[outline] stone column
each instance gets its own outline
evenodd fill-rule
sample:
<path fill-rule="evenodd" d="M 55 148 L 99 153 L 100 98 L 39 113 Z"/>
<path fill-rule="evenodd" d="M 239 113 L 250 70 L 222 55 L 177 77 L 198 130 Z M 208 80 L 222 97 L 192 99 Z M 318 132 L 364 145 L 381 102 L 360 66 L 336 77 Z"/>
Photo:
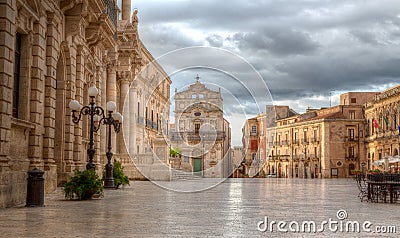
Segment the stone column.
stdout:
<path fill-rule="evenodd" d="M 76 91 L 74 99 L 78 101 L 83 105 L 84 99 L 83 97 L 84 93 L 84 70 L 85 72 L 84 65 L 84 59 L 85 57 L 84 46 L 80 45 L 77 50 L 76 65 Z M 74 124 L 74 134 L 73 155 L 73 159 L 75 167 L 81 166 L 83 167 L 87 164 L 83 160 L 84 156 L 82 155 L 87 151 L 82 146 L 82 138 L 83 134 L 82 123 Z M 87 120 L 87 118 L 83 118 L 83 120 Z M 65 102 L 69 104 L 69 101 Z M 68 119 L 71 120 L 73 119 Z"/>
<path fill-rule="evenodd" d="M 106 86 L 107 102 L 110 101 L 111 101 L 117 102 L 117 97 L 116 93 L 117 89 L 116 90 L 117 85 L 116 76 L 116 70 L 114 65 L 110 64 L 109 64 L 107 68 L 107 82 Z M 116 137 L 115 133 L 112 133 L 111 138 L 111 142 L 114 147 L 116 144 Z"/>
<path fill-rule="evenodd" d="M 119 152 L 123 154 L 127 154 L 128 152 L 129 135 L 130 135 L 129 131 L 130 131 L 129 125 L 130 119 L 129 114 L 130 116 L 130 106 L 128 94 L 129 92 L 129 84 L 128 77 L 130 76 L 125 75 L 126 77 L 124 80 L 120 81 L 120 86 L 121 90 L 120 95 L 120 100 L 119 111 L 123 116 L 123 126 L 121 131 L 118 135 Z M 123 140 L 125 139 L 126 141 Z"/>
<path fill-rule="evenodd" d="M 131 0 L 122 0 L 122 20 L 130 20 L 131 4 Z"/>
<path fill-rule="evenodd" d="M 45 86 L 44 82 L 45 68 L 45 58 L 46 50 L 45 52 L 46 41 L 45 37 L 46 31 L 46 19 L 42 16 L 38 22 L 34 24 L 33 51 L 32 50 L 33 60 L 31 71 L 31 78 L 32 82 L 31 87 L 31 95 L 30 102 L 31 106 L 30 111 L 30 119 L 34 126 L 33 130 L 30 131 L 29 140 L 29 150 L 28 154 L 30 161 L 30 166 L 33 170 L 34 167 L 43 167 L 44 164 L 42 158 L 43 147 L 44 117 L 44 90 Z"/>
<path fill-rule="evenodd" d="M 5 178 L 7 172 L 10 168 L 9 160 L 8 156 L 10 152 L 11 128 L 12 103 L 14 71 L 14 44 L 15 27 L 16 3 L 12 1 L 7 2 L 1 2 L 0 5 L 1 9 L 6 13 L 1 20 L 2 26 L 11 26 L 10 28 L 4 27 L 0 27 L 0 45 L 4 49 L 0 51 L 0 64 L 2 68 L 0 71 L 0 87 L 2 91 L 0 94 L 0 177 Z M 3 207 L 4 204 L 1 203 L 7 199 L 12 199 L 1 193 L 0 198 L 0 207 Z"/>
<path fill-rule="evenodd" d="M 72 114 L 71 110 L 65 110 L 65 121 L 64 144 L 64 172 L 70 174 L 73 172 L 74 168 L 73 158 L 74 154 L 74 145 L 75 133 L 74 124 L 71 119 L 72 118 Z M 70 69 L 66 73 L 66 77 L 67 79 L 65 85 L 65 99 L 66 105 L 63 107 L 66 108 L 68 103 L 75 98 L 76 92 L 75 94 L 76 80 L 76 61 L 77 49 L 75 45 L 71 46 L 73 47 L 69 47 L 70 53 L 70 60 L 71 64 L 69 65 Z M 86 153 L 83 150 L 82 153 Z"/>
<path fill-rule="evenodd" d="M 56 23 L 54 17 L 54 13 L 48 13 L 47 18 L 47 36 L 49 40 L 47 42 L 46 56 L 46 60 L 47 72 L 45 80 L 45 94 L 44 123 L 44 128 L 45 132 L 43 138 L 43 157 L 45 164 L 45 170 L 48 170 L 50 165 L 55 164 L 54 157 L 54 140 L 55 136 L 56 98 L 56 89 L 57 81 L 56 83 L 57 60 L 58 50 L 56 46 L 58 42 L 59 37 L 59 33 L 56 27 Z"/>
<path fill-rule="evenodd" d="M 137 116 L 137 101 L 135 95 L 135 89 L 132 84 L 131 88 L 130 86 L 129 95 L 130 108 L 129 115 L 130 113 L 129 119 L 130 117 L 129 124 L 129 138 L 127 138 L 129 142 L 129 154 L 131 155 L 135 154 L 135 145 L 136 137 L 135 126 L 138 119 Z M 136 82 L 134 81 L 131 83 L 133 84 Z M 136 118 L 135 115 L 135 110 L 136 112 Z"/>
<path fill-rule="evenodd" d="M 104 108 L 106 106 L 107 98 L 107 80 L 106 82 L 107 76 L 107 71 L 105 66 L 104 66 L 100 69 L 100 73 L 101 91 L 100 90 L 101 98 L 101 104 Z M 103 128 L 103 130 L 100 130 L 101 141 L 100 142 L 100 152 L 101 156 L 105 157 L 105 155 L 107 147 L 107 132 L 106 128 Z"/>

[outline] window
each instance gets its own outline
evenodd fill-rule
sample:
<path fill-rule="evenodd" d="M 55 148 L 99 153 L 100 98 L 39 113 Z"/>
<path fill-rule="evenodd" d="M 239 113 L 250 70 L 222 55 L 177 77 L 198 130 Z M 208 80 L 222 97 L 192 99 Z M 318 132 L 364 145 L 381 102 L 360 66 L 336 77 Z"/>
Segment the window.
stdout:
<path fill-rule="evenodd" d="M 138 114 L 137 121 L 139 124 L 140 120 L 140 102 L 138 102 L 137 107 L 137 116 Z"/>
<path fill-rule="evenodd" d="M 192 99 L 195 99 L 196 98 L 196 94 L 192 94 Z"/>
<path fill-rule="evenodd" d="M 252 135 L 253 133 L 253 135 L 257 133 L 257 126 L 252 126 L 251 133 Z"/>
<path fill-rule="evenodd" d="M 304 131 L 303 138 L 304 142 L 307 142 L 307 131 Z"/>
<path fill-rule="evenodd" d="M 351 119 L 355 119 L 355 111 L 354 110 L 350 110 L 349 113 L 350 120 Z"/>
<path fill-rule="evenodd" d="M 13 98 L 12 107 L 12 116 L 18 118 L 19 100 L 19 94 L 20 76 L 21 56 L 21 34 L 17 33 L 16 36 L 15 46 L 15 50 L 14 75 Z"/>
<path fill-rule="evenodd" d="M 313 132 L 313 137 L 315 142 L 319 141 L 318 140 L 318 131 L 316 128 Z"/>
<path fill-rule="evenodd" d="M 198 134 L 199 132 L 200 127 L 200 123 L 195 123 L 195 133 Z"/>
<path fill-rule="evenodd" d="M 256 153 L 252 153 L 252 160 L 256 160 L 257 158 L 257 154 Z"/>
<path fill-rule="evenodd" d="M 348 136 L 349 140 L 353 141 L 355 139 L 354 136 L 354 129 L 348 129 Z"/>
<path fill-rule="evenodd" d="M 204 98 L 204 95 L 203 94 L 199 94 L 199 98 Z"/>
<path fill-rule="evenodd" d="M 356 103 L 356 98 L 351 98 L 351 103 Z"/>
<path fill-rule="evenodd" d="M 348 157 L 350 158 L 354 158 L 354 147 L 352 146 L 350 147 L 348 147 Z"/>

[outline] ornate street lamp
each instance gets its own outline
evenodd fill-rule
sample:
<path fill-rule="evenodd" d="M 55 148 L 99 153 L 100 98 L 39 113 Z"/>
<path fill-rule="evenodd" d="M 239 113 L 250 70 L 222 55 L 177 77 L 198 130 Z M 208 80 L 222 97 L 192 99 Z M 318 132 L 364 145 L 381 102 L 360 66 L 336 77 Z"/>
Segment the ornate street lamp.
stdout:
<path fill-rule="evenodd" d="M 108 151 L 106 154 L 108 160 L 108 164 L 106 166 L 106 175 L 105 187 L 107 187 L 106 185 L 110 185 L 112 180 L 112 186 L 113 188 L 112 166 L 111 161 L 112 157 L 111 146 L 111 126 L 113 126 L 116 133 L 120 132 L 120 128 L 122 123 L 122 115 L 117 112 L 113 113 L 116 107 L 115 102 L 107 102 L 108 117 L 105 116 L 104 110 L 101 106 L 96 106 L 95 102 L 95 98 L 98 94 L 98 90 L 94 85 L 88 89 L 88 93 L 90 98 L 90 102 L 88 106 L 82 106 L 78 101 L 74 100 L 70 100 L 69 106 L 72 111 L 72 119 L 73 123 L 78 124 L 81 119 L 84 115 L 90 115 L 90 125 L 89 148 L 87 151 L 89 161 L 86 167 L 87 170 L 96 168 L 94 161 L 94 156 L 95 152 L 94 145 L 94 132 L 97 132 L 99 129 L 101 124 L 109 126 L 108 145 Z M 75 114 L 79 110 L 79 117 Z"/>
<path fill-rule="evenodd" d="M 72 119 L 73 123 L 78 124 L 82 117 L 82 115 L 90 115 L 90 131 L 89 144 L 89 148 L 87 152 L 89 159 L 89 161 L 86 167 L 87 170 L 97 168 L 93 160 L 95 152 L 94 145 L 94 133 L 95 129 L 94 124 L 94 116 L 96 115 L 104 118 L 104 110 L 100 107 L 95 105 L 95 98 L 98 94 L 98 90 L 94 85 L 88 89 L 88 93 L 91 100 L 89 105 L 82 107 L 78 101 L 74 100 L 70 100 L 69 106 L 72 111 Z M 74 113 L 80 110 L 78 118 Z"/>
<path fill-rule="evenodd" d="M 106 153 L 107 160 L 105 181 L 104 182 L 104 187 L 107 188 L 113 188 L 114 186 L 113 170 L 113 166 L 111 162 L 113 154 L 111 151 L 112 147 L 111 140 L 111 127 L 113 127 L 115 132 L 118 134 L 121 128 L 123 118 L 121 114 L 118 112 L 113 113 L 116 108 L 116 104 L 112 101 L 108 101 L 107 104 L 108 117 L 104 117 L 99 120 L 98 123 L 99 123 L 96 129 L 96 132 L 100 127 L 100 125 L 107 125 L 108 127 L 108 150 Z"/>

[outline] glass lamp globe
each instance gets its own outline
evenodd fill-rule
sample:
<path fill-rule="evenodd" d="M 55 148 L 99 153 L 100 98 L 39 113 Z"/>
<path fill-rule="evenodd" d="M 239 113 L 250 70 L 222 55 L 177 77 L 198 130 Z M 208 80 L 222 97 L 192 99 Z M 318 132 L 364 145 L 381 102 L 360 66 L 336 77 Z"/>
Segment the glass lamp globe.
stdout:
<path fill-rule="evenodd" d="M 109 101 L 109 103 L 108 101 L 106 105 L 107 111 L 108 111 L 112 112 L 116 110 L 116 103 L 113 101 Z"/>
<path fill-rule="evenodd" d="M 93 86 L 89 88 L 88 91 L 89 97 L 96 97 L 98 94 L 98 88 L 97 90 L 96 86 Z"/>
<path fill-rule="evenodd" d="M 81 107 L 80 103 L 76 100 L 71 100 L 69 104 L 69 108 L 73 111 L 78 111 Z"/>

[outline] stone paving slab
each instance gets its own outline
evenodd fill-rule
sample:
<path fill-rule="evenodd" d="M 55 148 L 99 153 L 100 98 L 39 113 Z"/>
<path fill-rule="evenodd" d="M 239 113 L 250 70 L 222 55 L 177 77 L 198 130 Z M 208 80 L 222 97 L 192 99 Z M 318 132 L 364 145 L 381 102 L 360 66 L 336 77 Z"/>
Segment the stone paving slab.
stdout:
<path fill-rule="evenodd" d="M 106 190 L 104 198 L 85 201 L 66 201 L 61 189 L 45 197 L 45 207 L 28 208 L 24 207 L 0 209 L 0 237 L 397 237 L 400 230 L 400 204 L 389 204 L 360 202 L 357 196 L 358 190 L 354 180 L 341 179 L 325 180 L 281 179 L 271 178 L 269 179 L 230 179 L 214 187 L 212 179 L 203 181 L 210 184 L 210 189 L 200 192 L 185 193 L 172 191 L 158 186 L 148 181 L 131 181 L 131 186 L 116 190 Z M 257 224 L 267 216 L 270 221 L 315 221 L 317 225 L 330 218 L 340 222 L 336 215 L 339 210 L 347 211 L 348 217 L 342 221 L 369 221 L 374 225 L 396 226 L 397 234 L 356 233 L 334 232 L 311 233 L 271 232 L 262 232 L 257 229 Z M 177 181 L 180 187 L 193 187 L 192 181 Z"/>

